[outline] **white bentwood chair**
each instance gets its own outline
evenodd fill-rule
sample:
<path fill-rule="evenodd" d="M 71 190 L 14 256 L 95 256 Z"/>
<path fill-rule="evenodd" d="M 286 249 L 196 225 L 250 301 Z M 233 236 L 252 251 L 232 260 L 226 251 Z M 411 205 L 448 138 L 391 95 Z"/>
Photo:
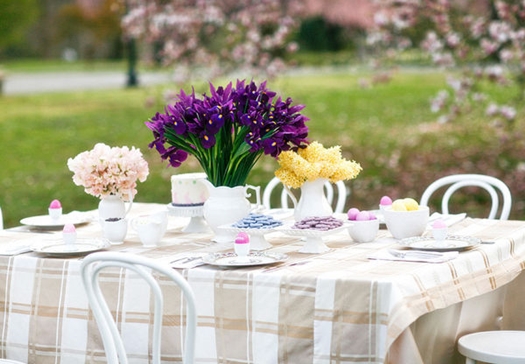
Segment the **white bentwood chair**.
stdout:
<path fill-rule="evenodd" d="M 290 198 L 286 189 L 277 177 L 273 177 L 266 186 L 263 193 L 263 206 L 267 209 L 271 209 L 271 197 L 274 191 L 281 189 L 281 194 L 280 198 L 281 204 L 281 208 L 289 208 L 289 204 Z M 347 197 L 347 190 L 343 181 L 339 181 L 335 183 L 337 191 L 337 199 L 335 202 L 334 212 L 338 213 L 342 213 L 344 209 Z M 325 191 L 328 203 L 333 207 L 334 199 L 334 187 L 330 182 L 326 182 L 324 186 Z"/>
<path fill-rule="evenodd" d="M 434 193 L 442 187 L 448 186 L 442 197 L 441 209 L 443 214 L 449 214 L 449 201 L 451 197 L 458 189 L 470 186 L 480 187 L 489 193 L 492 201 L 492 205 L 487 219 L 496 219 L 499 210 L 500 202 L 500 195 L 503 202 L 499 219 L 504 220 L 508 220 L 512 205 L 512 198 L 511 193 L 507 185 L 499 179 L 491 176 L 479 174 L 456 174 L 443 177 L 438 179 L 429 185 L 423 193 L 420 201 L 420 205 L 427 206 L 430 198 Z"/>
<path fill-rule="evenodd" d="M 99 277 L 102 270 L 108 268 L 120 268 L 134 272 L 148 284 L 155 299 L 152 350 L 152 364 L 159 364 L 161 355 L 161 335 L 164 298 L 159 284 L 152 275 L 153 270 L 171 279 L 181 290 L 186 303 L 186 322 L 185 341 L 183 353 L 183 364 L 193 364 L 195 351 L 196 317 L 196 307 L 194 294 L 188 282 L 177 272 L 167 265 L 162 265 L 148 258 L 121 252 L 100 252 L 91 254 L 84 258 L 81 267 L 82 281 L 102 338 L 108 363 L 113 364 L 127 364 L 128 360 L 124 346 L 116 324 L 100 288 Z"/>
<path fill-rule="evenodd" d="M 469 334 L 461 337 L 458 342 L 458 349 L 461 354 L 466 357 L 466 364 L 473 364 L 479 361 L 488 363 L 507 364 L 524 364 L 525 362 L 525 331 L 501 330 L 494 331 L 488 331 Z"/>

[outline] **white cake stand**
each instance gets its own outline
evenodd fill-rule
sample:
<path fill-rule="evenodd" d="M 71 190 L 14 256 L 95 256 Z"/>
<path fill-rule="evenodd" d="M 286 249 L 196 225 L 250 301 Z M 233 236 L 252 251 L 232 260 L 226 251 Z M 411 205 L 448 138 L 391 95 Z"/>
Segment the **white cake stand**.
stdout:
<path fill-rule="evenodd" d="M 317 254 L 327 252 L 331 250 L 323 241 L 323 237 L 330 235 L 348 228 L 348 224 L 344 224 L 341 226 L 328 230 L 306 229 L 302 229 L 292 228 L 291 226 L 287 226 L 280 228 L 275 229 L 287 235 L 298 236 L 305 238 L 305 242 L 302 248 L 298 251 L 301 253 L 308 253 Z"/>
<path fill-rule="evenodd" d="M 212 231 L 207 224 L 203 216 L 203 205 L 195 206 L 174 206 L 171 202 L 168 206 L 168 210 L 171 215 L 179 217 L 190 217 L 190 220 L 188 224 L 182 231 L 188 233 L 207 233 Z"/>

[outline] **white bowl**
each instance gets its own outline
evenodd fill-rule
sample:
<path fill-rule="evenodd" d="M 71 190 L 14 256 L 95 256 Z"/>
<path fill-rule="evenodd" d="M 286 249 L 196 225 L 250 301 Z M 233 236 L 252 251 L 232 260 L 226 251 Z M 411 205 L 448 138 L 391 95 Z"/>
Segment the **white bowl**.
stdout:
<path fill-rule="evenodd" d="M 373 241 L 376 237 L 379 230 L 379 219 L 372 219 L 374 220 L 360 221 L 351 221 L 352 225 L 348 227 L 348 231 L 350 236 L 352 240 L 358 243 L 364 243 Z"/>
<path fill-rule="evenodd" d="M 421 236 L 425 231 L 429 217 L 429 208 L 426 206 L 419 206 L 419 210 L 407 211 L 395 211 L 390 207 L 383 210 L 384 221 L 389 231 L 395 239 L 402 239 L 417 236 Z"/>

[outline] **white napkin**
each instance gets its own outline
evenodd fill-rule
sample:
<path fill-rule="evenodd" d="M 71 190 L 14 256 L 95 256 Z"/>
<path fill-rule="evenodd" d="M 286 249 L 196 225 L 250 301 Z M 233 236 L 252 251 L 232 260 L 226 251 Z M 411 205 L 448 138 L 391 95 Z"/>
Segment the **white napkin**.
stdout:
<path fill-rule="evenodd" d="M 466 217 L 466 213 L 454 214 L 443 214 L 436 212 L 434 212 L 429 218 L 429 226 L 431 226 L 433 222 L 437 220 L 438 219 L 442 219 L 447 226 L 449 227 L 465 219 Z"/>
<path fill-rule="evenodd" d="M 7 256 L 9 256 L 16 255 L 32 251 L 30 243 L 13 242 L 11 243 L 1 244 L 0 247 L 0 255 Z"/>
<path fill-rule="evenodd" d="M 417 250 L 397 250 L 391 249 L 389 250 L 382 250 L 373 254 L 367 257 L 370 259 L 381 260 L 401 261 L 416 262 L 436 263 L 440 263 L 448 261 L 453 259 L 457 257 L 459 253 L 458 251 L 440 252 L 436 252 Z"/>

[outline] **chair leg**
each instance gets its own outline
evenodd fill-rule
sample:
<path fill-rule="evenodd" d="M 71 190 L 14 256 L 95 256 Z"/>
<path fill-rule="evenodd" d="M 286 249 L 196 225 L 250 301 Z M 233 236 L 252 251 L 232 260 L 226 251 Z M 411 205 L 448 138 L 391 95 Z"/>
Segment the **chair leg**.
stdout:
<path fill-rule="evenodd" d="M 470 358 L 466 358 L 465 364 L 476 364 L 476 361 L 475 360 Z"/>

